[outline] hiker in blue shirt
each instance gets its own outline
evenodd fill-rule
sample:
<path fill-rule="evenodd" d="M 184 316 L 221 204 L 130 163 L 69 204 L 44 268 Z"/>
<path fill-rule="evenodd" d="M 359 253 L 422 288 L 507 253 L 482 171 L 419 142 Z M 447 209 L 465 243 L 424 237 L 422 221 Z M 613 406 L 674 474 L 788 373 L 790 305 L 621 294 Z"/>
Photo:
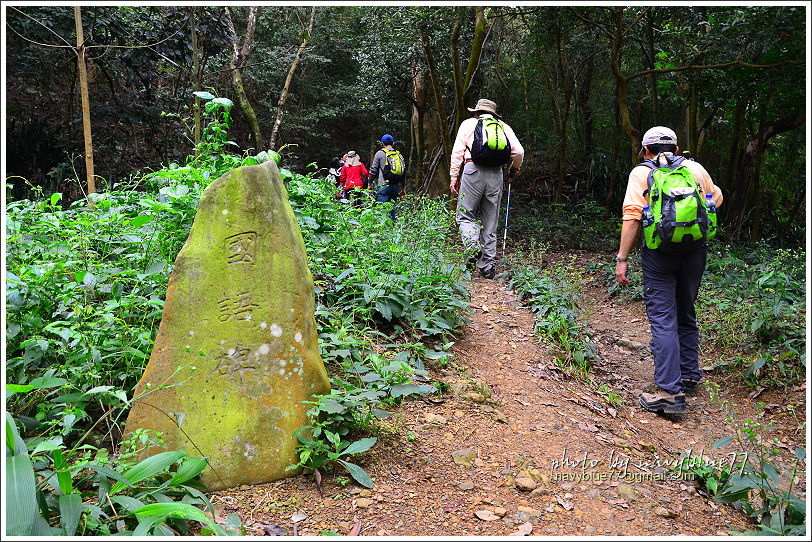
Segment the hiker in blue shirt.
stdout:
<path fill-rule="evenodd" d="M 376 189 L 376 202 L 382 202 L 395 201 L 405 194 L 405 161 L 400 152 L 394 149 L 394 137 L 389 134 L 384 134 L 381 139 L 382 149 L 375 154 L 369 171 L 370 175 L 370 188 Z M 389 216 L 394 220 L 395 214 L 394 209 Z M 374 179 L 375 185 L 371 186 Z"/>

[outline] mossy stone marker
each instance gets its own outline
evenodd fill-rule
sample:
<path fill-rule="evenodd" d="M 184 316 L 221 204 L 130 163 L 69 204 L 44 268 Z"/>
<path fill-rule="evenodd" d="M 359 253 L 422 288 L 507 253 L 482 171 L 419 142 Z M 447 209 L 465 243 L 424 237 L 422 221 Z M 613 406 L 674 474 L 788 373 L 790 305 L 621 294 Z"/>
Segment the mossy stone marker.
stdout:
<path fill-rule="evenodd" d="M 307 423 L 305 402 L 314 394 L 329 393 L 330 386 L 323 362 L 318 352 L 314 312 L 313 279 L 308 267 L 304 243 L 275 162 L 238 168 L 218 178 L 204 192 L 188 239 L 178 255 L 168 285 L 163 315 L 150 360 L 135 392 L 136 397 L 150 390 L 156 390 L 134 403 L 126 423 L 127 432 L 143 428 L 162 432 L 167 449 L 184 449 L 189 454 L 206 456 L 210 463 L 202 478 L 211 490 L 265 482 L 291 475 L 286 467 L 297 462 L 294 430 Z M 178 382 L 182 384 L 157 389 Z"/>

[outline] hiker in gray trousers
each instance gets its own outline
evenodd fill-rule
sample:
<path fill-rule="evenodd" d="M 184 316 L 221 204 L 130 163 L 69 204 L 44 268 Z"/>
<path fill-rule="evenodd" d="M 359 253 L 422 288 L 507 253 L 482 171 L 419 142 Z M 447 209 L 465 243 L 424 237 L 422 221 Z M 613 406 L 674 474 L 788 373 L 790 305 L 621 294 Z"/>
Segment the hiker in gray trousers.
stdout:
<path fill-rule="evenodd" d="M 450 163 L 450 189 L 452 194 L 459 195 L 456 218 L 463 244 L 470 255 L 469 264 L 474 264 L 483 278 L 494 279 L 497 245 L 497 224 L 503 186 L 503 172 L 501 166 L 485 166 L 472 163 L 470 151 L 479 117 L 492 117 L 502 120 L 496 112 L 496 103 L 486 99 L 480 99 L 474 108 L 468 108 L 473 114 L 472 118 L 466 119 L 460 125 L 452 151 Z M 511 163 L 509 173 L 510 177 L 519 172 L 523 160 L 524 150 L 514 132 L 507 124 L 502 121 L 505 135 L 510 145 Z M 459 172 L 464 164 L 461 179 Z"/>

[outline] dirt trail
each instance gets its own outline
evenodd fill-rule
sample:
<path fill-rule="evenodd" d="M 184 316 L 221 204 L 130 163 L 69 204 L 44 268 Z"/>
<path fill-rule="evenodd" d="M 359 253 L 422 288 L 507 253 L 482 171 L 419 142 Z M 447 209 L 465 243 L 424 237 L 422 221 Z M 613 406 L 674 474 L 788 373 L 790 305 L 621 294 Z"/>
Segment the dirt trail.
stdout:
<path fill-rule="evenodd" d="M 552 366 L 552 355 L 533 339 L 533 316 L 510 291 L 496 281 L 477 279 L 473 282 L 472 319 L 455 345 L 455 359 L 449 367 L 431 376 L 449 383 L 451 390 L 438 405 L 420 400 L 403 403 L 387 423 L 391 430 L 378 435 L 381 442 L 361 459 L 376 484 L 371 491 L 353 485 L 341 486 L 336 474 L 323 476 L 324 498 L 320 496 L 311 477 L 298 477 L 267 484 L 218 492 L 212 498 L 221 517 L 237 511 L 251 534 L 263 534 L 268 526 L 276 526 L 289 534 L 318 535 L 327 530 L 347 535 L 357 517 L 362 523 L 361 535 L 509 535 L 529 521 L 534 535 L 715 535 L 748 528 L 745 517 L 698 494 L 690 482 L 668 479 L 669 470 L 656 464 L 670 458 L 670 452 L 706 448 L 726 433 L 721 415 L 704 394 L 689 403 L 689 412 L 678 422 L 643 412 L 636 406 L 637 390 L 650 382 L 652 367 L 647 348 L 635 350 L 617 344 L 618 339 L 647 344 L 648 327 L 640 303 L 622 305 L 607 298 L 605 288 L 589 287 L 584 293 L 602 362 L 594 369 L 595 378 L 622 394 L 626 403 L 614 410 L 590 386 L 562 377 Z M 624 471 L 636 479 L 622 480 L 610 471 Z M 308 516 L 294 524 L 291 519 L 296 514 Z M 622 322 L 632 322 L 632 330 L 623 330 Z M 481 403 L 483 390 L 492 396 Z"/>

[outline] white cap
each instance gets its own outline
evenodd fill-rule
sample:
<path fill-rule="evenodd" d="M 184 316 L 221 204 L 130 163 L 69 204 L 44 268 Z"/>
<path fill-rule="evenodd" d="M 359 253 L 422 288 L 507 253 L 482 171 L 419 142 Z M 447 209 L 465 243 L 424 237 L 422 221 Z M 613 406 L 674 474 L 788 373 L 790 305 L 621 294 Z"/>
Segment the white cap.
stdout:
<path fill-rule="evenodd" d="M 656 126 L 649 129 L 644 135 L 642 139 L 642 145 L 645 146 L 656 144 L 668 144 L 677 145 L 677 137 L 674 131 L 669 128 L 662 126 Z"/>

